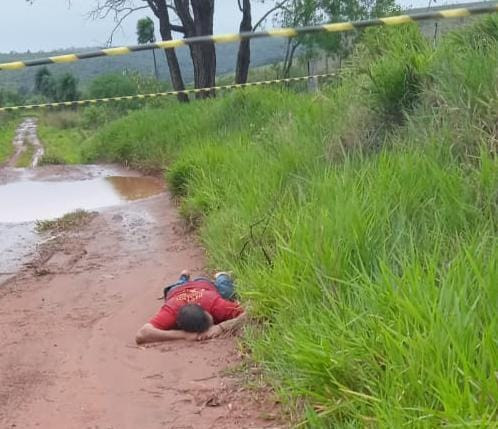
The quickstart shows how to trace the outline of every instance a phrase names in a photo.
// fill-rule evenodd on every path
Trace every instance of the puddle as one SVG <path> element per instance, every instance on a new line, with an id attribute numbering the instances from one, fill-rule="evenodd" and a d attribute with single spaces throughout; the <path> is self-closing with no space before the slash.
<path id="1" fill-rule="evenodd" d="M 0 234 L 1 238 L 0 243 L 0 283 L 15 273 L 20 267 L 25 258 L 34 253 L 38 237 L 34 230 L 34 223 L 22 223 L 20 224 L 0 224 Z"/>
<path id="2" fill-rule="evenodd" d="M 158 179 L 147 177 L 128 177 L 113 176 L 86 180 L 60 182 L 50 181 L 22 181 L 0 185 L 0 223 L 14 223 L 31 222 L 35 220 L 56 218 L 77 209 L 93 210 L 100 208 L 122 204 L 128 201 L 138 200 L 156 195 L 164 191 L 163 183 Z"/>

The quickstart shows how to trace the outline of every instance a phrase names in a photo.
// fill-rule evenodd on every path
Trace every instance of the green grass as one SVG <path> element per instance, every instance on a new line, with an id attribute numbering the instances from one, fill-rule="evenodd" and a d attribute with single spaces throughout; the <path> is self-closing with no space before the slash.
<path id="1" fill-rule="evenodd" d="M 67 129 L 63 130 L 43 125 L 39 125 L 38 134 L 45 148 L 45 153 L 40 161 L 40 165 L 53 164 L 78 164 L 82 163 L 81 152 L 81 145 L 87 135 L 80 129 Z"/>
<path id="2" fill-rule="evenodd" d="M 73 111 L 63 111 L 59 112 L 46 112 L 41 116 L 38 128 L 38 135 L 44 146 L 45 153 L 40 161 L 40 165 L 55 164 L 78 164 L 82 163 L 81 147 L 83 142 L 87 137 L 90 132 L 82 128 L 82 120 L 79 114 Z"/>
<path id="3" fill-rule="evenodd" d="M 12 142 L 14 138 L 16 129 L 19 124 L 19 120 L 7 115 L 0 115 L 0 165 L 7 161 L 13 153 L 14 149 Z"/>
<path id="4" fill-rule="evenodd" d="M 74 229 L 79 228 L 91 222 L 96 216 L 98 212 L 90 212 L 80 209 L 73 212 L 68 213 L 61 217 L 57 219 L 53 220 L 45 220 L 36 222 L 36 231 L 39 233 L 50 231 L 55 232 L 62 232 Z"/>
<path id="5" fill-rule="evenodd" d="M 369 30 L 351 61 L 355 71 L 345 72 L 340 82 L 317 96 L 265 89 L 237 91 L 219 99 L 134 113 L 105 127 L 84 144 L 84 159 L 117 161 L 145 169 L 164 168 L 173 193 L 181 199 L 181 213 L 197 229 L 213 267 L 235 271 L 241 296 L 255 321 L 245 334 L 244 343 L 280 395 L 293 423 L 312 428 L 374 428 L 496 427 L 498 388 L 496 381 L 498 278 L 498 171 L 496 120 L 498 113 L 498 19 L 495 15 L 470 28 L 449 36 L 435 49 L 428 45 L 414 26 Z"/>

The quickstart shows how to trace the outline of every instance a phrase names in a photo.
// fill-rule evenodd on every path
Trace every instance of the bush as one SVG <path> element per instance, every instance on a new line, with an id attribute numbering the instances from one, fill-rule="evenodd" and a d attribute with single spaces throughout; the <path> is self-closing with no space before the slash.
<path id="1" fill-rule="evenodd" d="M 185 196 L 187 193 L 187 186 L 191 179 L 193 174 L 194 167 L 187 161 L 176 162 L 175 165 L 168 171 L 166 176 L 168 181 L 170 184 L 170 188 L 174 196 Z"/>
<path id="2" fill-rule="evenodd" d="M 431 55 L 428 43 L 420 32 L 416 24 L 397 28 L 387 29 L 373 29 L 366 34 L 364 42 L 367 52 L 367 58 L 372 57 L 368 73 L 371 81 L 369 88 L 375 98 L 375 108 L 391 119 L 400 121 L 405 113 L 413 109 L 419 100 L 428 76 L 428 69 L 431 59 Z"/>
<path id="3" fill-rule="evenodd" d="M 82 109 L 82 126 L 87 129 L 96 129 L 111 121 L 112 120 L 116 119 L 120 116 L 119 112 L 116 112 L 111 106 L 107 105 L 92 105 Z"/>
<path id="4" fill-rule="evenodd" d="M 124 96 L 133 95 L 137 94 L 137 87 L 133 80 L 126 76 L 118 74 L 107 74 L 96 77 L 90 84 L 88 91 L 89 98 L 106 98 Z"/>
<path id="5" fill-rule="evenodd" d="M 81 117 L 77 111 L 66 110 L 55 111 L 44 112 L 42 121 L 47 125 L 56 128 L 61 129 L 65 129 L 76 128 L 81 125 Z"/>

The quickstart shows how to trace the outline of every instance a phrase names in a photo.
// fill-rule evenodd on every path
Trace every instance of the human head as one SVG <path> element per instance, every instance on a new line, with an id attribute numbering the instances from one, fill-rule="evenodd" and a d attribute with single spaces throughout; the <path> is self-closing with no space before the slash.
<path id="1" fill-rule="evenodd" d="M 213 320 L 212 316 L 201 307 L 197 304 L 186 304 L 179 309 L 176 319 L 176 322 L 179 328 L 185 331 L 190 332 L 194 332 L 201 333 L 207 331 L 213 324 Z"/>

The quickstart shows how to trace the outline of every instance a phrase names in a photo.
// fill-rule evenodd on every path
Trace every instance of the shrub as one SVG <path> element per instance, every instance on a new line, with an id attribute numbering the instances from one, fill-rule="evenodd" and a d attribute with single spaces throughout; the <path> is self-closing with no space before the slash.
<path id="1" fill-rule="evenodd" d="M 77 111 L 65 110 L 61 110 L 59 111 L 54 111 L 44 112 L 42 121 L 45 124 L 52 127 L 60 129 L 65 129 L 76 128 L 81 125 L 81 117 Z"/>
<path id="2" fill-rule="evenodd" d="M 88 94 L 90 98 L 106 98 L 131 95 L 137 94 L 137 87 L 133 80 L 126 76 L 119 74 L 107 74 L 96 77 L 89 85 Z"/>
<path id="3" fill-rule="evenodd" d="M 370 56 L 371 61 L 368 72 L 371 82 L 369 88 L 375 99 L 375 108 L 388 117 L 399 122 L 405 113 L 413 109 L 419 100 L 424 87 L 431 58 L 430 48 L 416 25 L 389 29 L 374 29 L 368 32 L 363 40 L 367 50 L 367 60 Z"/>

